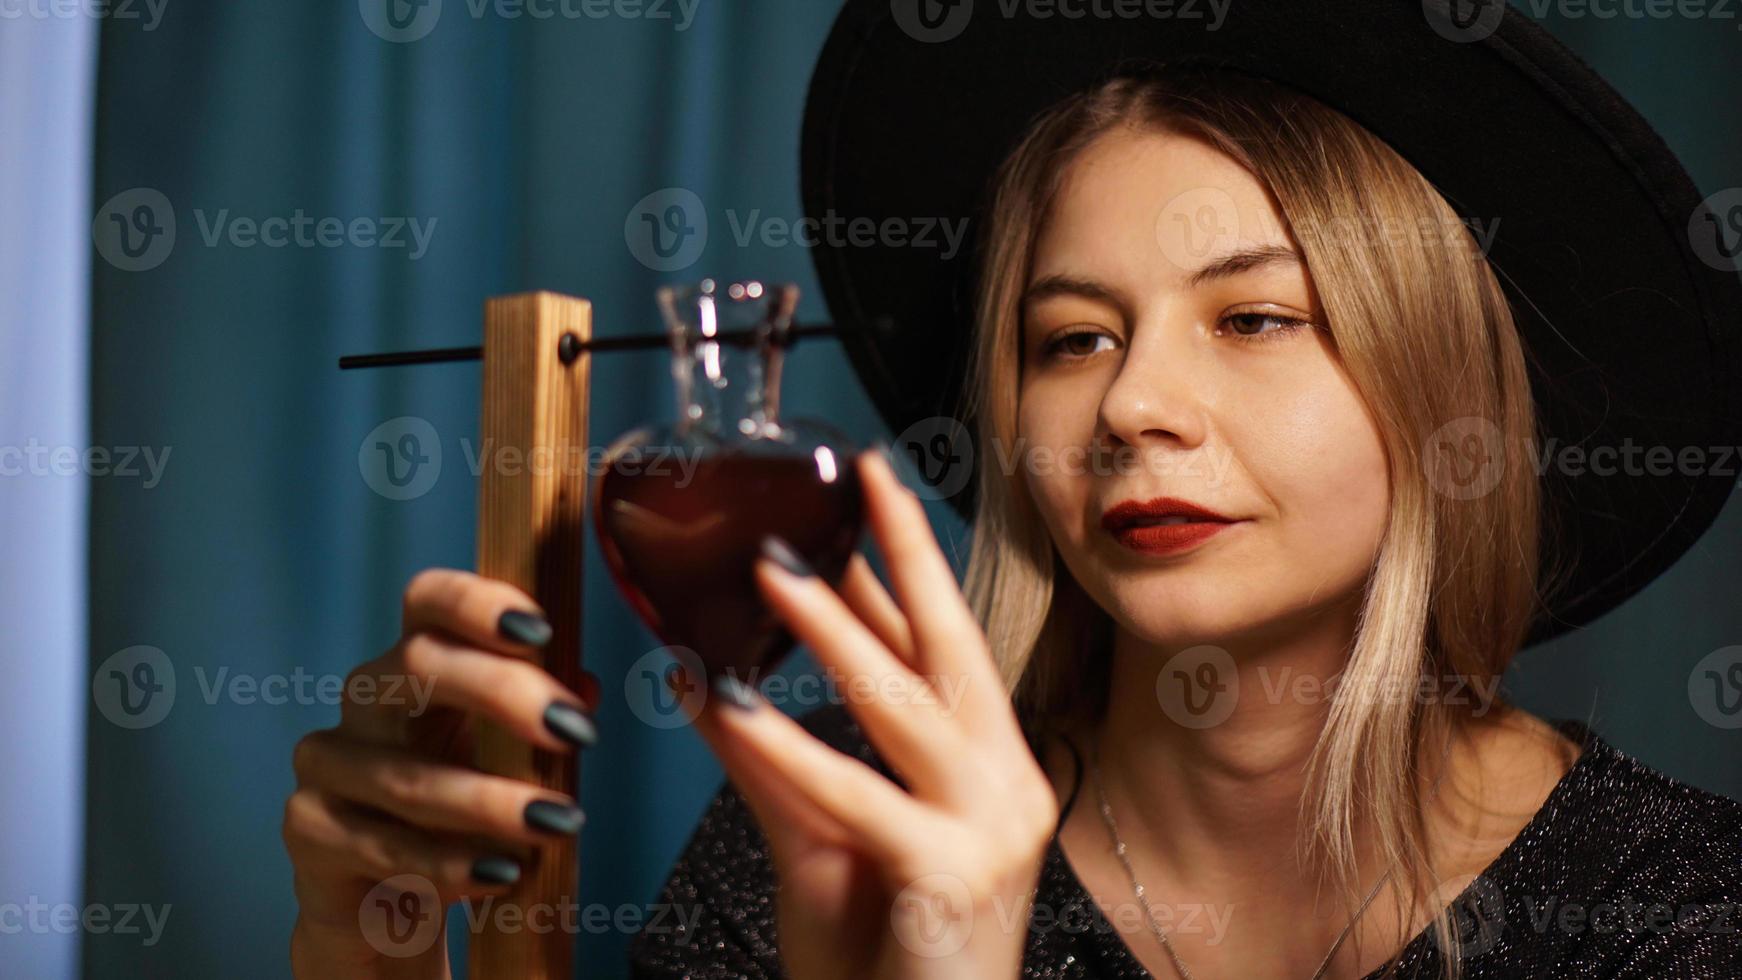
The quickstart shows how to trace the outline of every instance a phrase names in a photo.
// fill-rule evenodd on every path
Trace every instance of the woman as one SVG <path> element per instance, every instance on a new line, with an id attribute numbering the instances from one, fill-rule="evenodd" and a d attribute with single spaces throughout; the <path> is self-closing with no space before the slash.
<path id="1" fill-rule="evenodd" d="M 729 774 L 659 899 L 685 912 L 636 936 L 631 959 L 637 975 L 718 977 L 1511 976 L 1731 976 L 1742 968 L 1730 907 L 1742 886 L 1742 806 L 1652 773 L 1577 722 L 1545 723 L 1495 697 L 1495 679 L 1543 619 L 1575 615 L 1538 543 L 1568 537 L 1531 464 L 1542 440 L 1521 327 L 1487 254 L 1442 193 L 1385 141 L 1322 102 L 1246 74 L 1145 69 L 1113 72 L 1023 123 L 994 174 L 960 168 L 990 191 L 980 262 L 967 408 L 977 427 L 975 537 L 964 596 L 915 498 L 877 453 L 861 459 L 873 536 L 890 570 L 891 590 L 857 557 L 837 593 L 774 539 L 756 573 L 768 602 L 825 667 L 885 692 L 794 721 L 724 674 L 695 721 Z M 444 899 L 499 893 L 516 869 L 461 835 L 531 843 L 579 826 L 572 802 L 452 765 L 451 740 L 469 712 L 497 720 L 547 749 L 592 742 L 586 703 L 507 654 L 545 635 L 526 596 L 462 573 L 433 572 L 407 589 L 406 639 L 367 670 L 441 676 L 444 728 L 359 711 L 302 743 L 286 826 L 303 908 L 292 949 L 298 976 L 342 966 L 347 975 L 445 976 L 443 943 L 409 962 L 387 962 L 356 933 L 357 904 L 372 882 L 406 871 L 431 879 Z M 841 66 L 890 4 L 853 3 L 823 60 Z M 1593 915 L 1624 902 L 1669 909 L 1675 928 L 1599 928 Z M 876 282 L 882 256 L 818 262 L 839 316 L 844 274 Z M 1486 421 L 1476 485 L 1457 450 L 1472 418 Z M 912 92 L 950 100 L 908 61 Z M 812 111 L 837 76 L 819 69 Z M 1018 62 L 999 23 L 983 28 Z M 914 299 L 936 301 L 916 272 Z"/>

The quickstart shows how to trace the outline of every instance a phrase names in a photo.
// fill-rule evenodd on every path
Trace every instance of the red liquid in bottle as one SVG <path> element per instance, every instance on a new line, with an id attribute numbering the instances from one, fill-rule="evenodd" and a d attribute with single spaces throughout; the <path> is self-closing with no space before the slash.
<path id="1" fill-rule="evenodd" d="M 852 458 L 824 450 L 817 455 L 767 455 L 727 452 L 650 466 L 648 456 L 613 461 L 598 481 L 593 517 L 607 565 L 638 614 L 665 643 L 694 650 L 710 676 L 722 669 L 750 682 L 773 669 L 795 644 L 791 636 L 762 600 L 752 569 L 765 534 L 782 536 L 831 585 L 838 584 L 857 543 L 863 520 L 863 490 Z M 687 474 L 680 462 L 694 464 Z"/>

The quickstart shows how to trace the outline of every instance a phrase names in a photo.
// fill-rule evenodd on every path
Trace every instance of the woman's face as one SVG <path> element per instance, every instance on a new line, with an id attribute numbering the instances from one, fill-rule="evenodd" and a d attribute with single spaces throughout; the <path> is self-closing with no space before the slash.
<path id="1" fill-rule="evenodd" d="M 1390 504 L 1386 457 L 1376 425 L 1335 354 L 1311 281 L 1271 197 L 1252 175 L 1197 137 L 1135 129 L 1111 132 L 1084 150 L 1071 165 L 1042 229 L 1024 302 L 1019 427 L 1028 485 L 1067 567 L 1087 592 L 1125 629 L 1144 642 L 1173 647 L 1279 637 L 1317 611 L 1353 601 L 1371 568 Z M 1167 550 L 1165 530 L 1107 530 L 1102 515 L 1119 503 L 1173 496 L 1234 520 L 1184 549 Z"/>

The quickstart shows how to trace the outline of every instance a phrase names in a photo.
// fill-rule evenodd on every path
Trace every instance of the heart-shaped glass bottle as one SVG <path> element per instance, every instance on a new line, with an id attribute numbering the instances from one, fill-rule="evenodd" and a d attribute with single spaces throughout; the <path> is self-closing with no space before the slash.
<path id="1" fill-rule="evenodd" d="M 764 535 L 778 534 L 831 585 L 840 583 L 863 524 L 863 495 L 851 445 L 840 432 L 820 422 L 779 418 L 779 390 L 784 353 L 791 342 L 797 287 L 738 281 L 719 289 L 711 279 L 693 286 L 661 288 L 656 295 L 670 335 L 678 419 L 673 425 L 640 427 L 621 436 L 608 447 L 592 489 L 594 523 L 601 549 L 617 584 L 638 614 L 664 643 L 692 651 L 708 678 L 723 670 L 751 684 L 777 665 L 795 644 L 791 635 L 763 602 L 752 571 Z"/>

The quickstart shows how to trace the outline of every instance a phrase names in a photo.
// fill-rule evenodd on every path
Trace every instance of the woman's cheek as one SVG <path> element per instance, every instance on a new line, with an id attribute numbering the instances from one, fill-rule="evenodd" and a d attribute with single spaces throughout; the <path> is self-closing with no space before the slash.
<path id="1" fill-rule="evenodd" d="M 1019 473 L 1055 541 L 1073 546 L 1082 546 L 1079 516 L 1087 500 L 1089 475 L 1060 463 L 1062 447 L 1073 445 L 1056 414 L 1049 414 L 1044 406 L 1026 400 L 1019 416 L 1019 452 L 1010 454 L 1010 462 L 1019 468 Z"/>
<path id="2" fill-rule="evenodd" d="M 1317 396 L 1296 401 L 1287 421 L 1277 420 L 1274 430 L 1288 432 L 1287 449 L 1273 454 L 1265 468 L 1271 473 L 1269 482 L 1288 531 L 1286 538 L 1311 554 L 1300 556 L 1329 573 L 1367 567 L 1381 537 L 1389 504 L 1389 477 L 1382 441 L 1360 402 L 1350 393 L 1328 387 Z"/>

